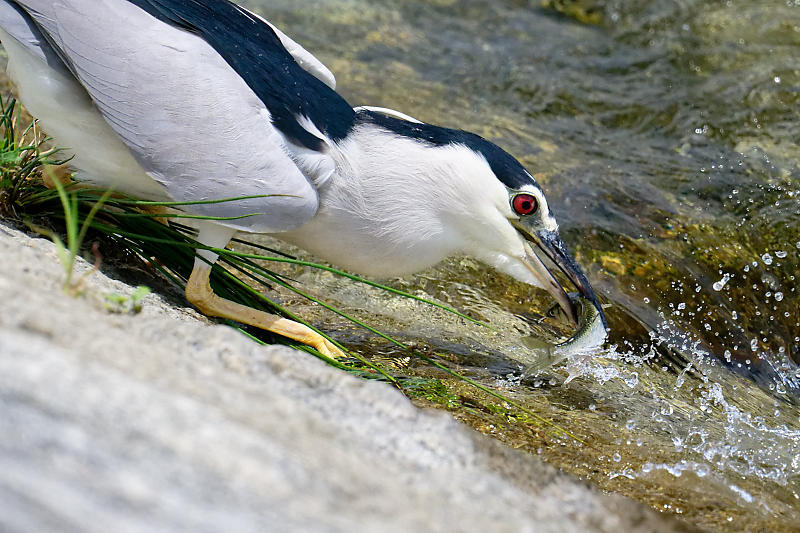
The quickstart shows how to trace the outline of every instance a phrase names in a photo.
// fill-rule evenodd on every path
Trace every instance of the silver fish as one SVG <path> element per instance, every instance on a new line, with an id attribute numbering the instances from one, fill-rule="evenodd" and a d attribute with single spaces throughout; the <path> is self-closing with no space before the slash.
<path id="1" fill-rule="evenodd" d="M 579 327 L 571 337 L 559 343 L 552 343 L 538 337 L 528 337 L 523 340 L 523 344 L 537 355 L 535 362 L 525 369 L 526 374 L 536 373 L 568 358 L 593 355 L 605 342 L 608 332 L 603 316 L 594 303 L 580 296 L 570 296 L 579 313 Z M 551 314 L 553 310 L 558 311 L 557 305 L 547 313 Z"/>

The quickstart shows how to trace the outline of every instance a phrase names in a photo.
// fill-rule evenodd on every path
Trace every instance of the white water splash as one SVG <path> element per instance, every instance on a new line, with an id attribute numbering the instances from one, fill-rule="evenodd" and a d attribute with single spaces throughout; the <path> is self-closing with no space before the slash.
<path id="1" fill-rule="evenodd" d="M 731 275 L 726 273 L 721 280 L 718 281 L 713 284 L 713 289 L 718 292 L 722 290 L 731 278 Z"/>

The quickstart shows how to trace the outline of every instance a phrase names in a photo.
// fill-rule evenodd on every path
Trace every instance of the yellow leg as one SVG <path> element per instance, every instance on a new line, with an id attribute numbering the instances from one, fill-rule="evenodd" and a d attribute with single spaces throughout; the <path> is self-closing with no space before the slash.
<path id="1" fill-rule="evenodd" d="M 199 311 L 206 315 L 229 319 L 256 327 L 295 340 L 312 347 L 324 355 L 334 358 L 346 357 L 344 353 L 338 348 L 305 325 L 224 299 L 216 295 L 211 288 L 209 281 L 211 266 L 203 262 L 197 261 L 186 286 L 186 297 Z"/>

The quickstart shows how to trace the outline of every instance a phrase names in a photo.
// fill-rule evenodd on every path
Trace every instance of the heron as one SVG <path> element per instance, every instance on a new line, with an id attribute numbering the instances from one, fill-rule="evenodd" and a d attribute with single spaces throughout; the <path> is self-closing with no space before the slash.
<path id="1" fill-rule="evenodd" d="M 574 324 L 578 320 L 573 302 L 545 262 L 555 265 L 602 315 L 602 309 L 587 278 L 559 236 L 557 222 L 540 185 L 521 163 L 495 144 L 473 133 L 424 123 L 392 109 L 352 106 L 336 92 L 335 77 L 323 63 L 266 19 L 228 0 L 0 0 L 0 38 L 8 54 L 8 72 L 21 101 L 55 142 L 75 153 L 70 163 L 76 180 L 145 200 L 195 203 L 181 209 L 211 219 L 196 221 L 197 241 L 209 249 L 199 249 L 186 288 L 187 300 L 206 315 L 234 320 L 304 343 L 331 357 L 343 355 L 335 345 L 305 325 L 221 298 L 213 292 L 208 278 L 218 256 L 211 249 L 225 248 L 237 232 L 269 234 L 355 273 L 374 277 L 401 276 L 425 269 L 456 253 L 470 256 L 517 280 L 549 291 Z M 207 202 L 225 198 L 237 198 L 228 202 Z"/>

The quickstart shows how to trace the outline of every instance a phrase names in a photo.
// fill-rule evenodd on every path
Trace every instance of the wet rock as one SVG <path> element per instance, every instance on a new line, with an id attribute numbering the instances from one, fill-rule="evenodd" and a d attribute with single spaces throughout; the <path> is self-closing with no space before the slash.
<path id="1" fill-rule="evenodd" d="M 77 277 L 88 273 L 81 296 L 71 298 L 59 288 L 64 276 L 52 244 L 0 224 L 0 445 L 0 531 L 340 531 L 363 530 L 398 531 L 673 531 L 687 528 L 624 498 L 600 493 L 538 461 L 471 432 L 443 414 L 415 409 L 401 394 L 387 385 L 362 381 L 327 366 L 312 357 L 283 347 L 262 348 L 228 327 L 212 324 L 189 309 L 175 307 L 153 293 L 142 297 L 140 313 L 110 312 L 106 294 L 131 295 L 135 289 L 92 270 L 79 260 Z"/>

